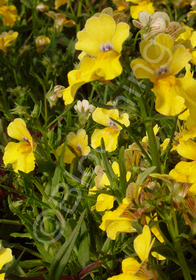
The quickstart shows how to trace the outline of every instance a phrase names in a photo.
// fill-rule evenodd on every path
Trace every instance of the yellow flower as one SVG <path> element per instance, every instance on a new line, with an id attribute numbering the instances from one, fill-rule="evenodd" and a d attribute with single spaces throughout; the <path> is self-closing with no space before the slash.
<path id="1" fill-rule="evenodd" d="M 191 62 L 196 65 L 196 31 L 194 31 L 194 29 L 184 24 L 181 25 L 185 28 L 185 32 L 184 32 L 177 38 L 176 43 L 179 44 L 183 44 L 185 46 L 186 50 L 190 52 L 192 54 L 192 58 Z"/>
<path id="2" fill-rule="evenodd" d="M 79 157 L 88 155 L 90 151 L 90 147 L 88 145 L 88 135 L 87 135 L 85 130 L 83 129 L 81 129 L 77 131 L 77 134 L 76 134 L 72 132 L 69 133 L 66 138 L 66 144 L 64 155 L 64 162 L 70 164 L 76 156 L 70 149 L 68 146 L 72 147 L 73 148 L 75 152 Z M 64 145 L 63 143 L 57 150 L 56 152 L 58 156 L 60 156 L 64 148 L 65 143 Z"/>
<path id="3" fill-rule="evenodd" d="M 79 57 L 81 61 L 78 69 L 73 71 L 69 72 L 68 77 L 69 87 L 65 89 L 63 98 L 64 98 L 65 105 L 72 103 L 76 93 L 77 89 L 85 83 L 98 79 L 107 80 L 111 80 L 118 76 L 122 73 L 122 67 L 119 60 L 123 42 L 125 41 L 129 34 L 129 25 L 123 22 L 116 24 L 116 23 L 113 17 L 105 13 L 97 13 L 92 17 L 88 19 L 83 30 L 77 33 L 78 42 L 76 44 L 75 48 L 82 51 Z"/>
<path id="4" fill-rule="evenodd" d="M 100 226 L 100 229 L 107 232 L 107 235 L 110 239 L 115 240 L 119 233 L 124 232 L 131 233 L 129 232 L 134 232 L 135 230 L 132 225 L 133 217 L 133 216 L 129 210 L 129 202 L 125 199 L 124 198 L 123 202 L 116 210 L 112 211 L 107 211 L 102 218 L 102 222 Z"/>
<path id="5" fill-rule="evenodd" d="M 15 6 L 14 5 L 10 5 L 8 6 L 3 4 L 8 1 L 1 1 L 0 6 L 0 15 L 4 16 L 3 17 L 3 24 L 7 26 L 12 26 L 14 25 L 17 18 L 18 18 L 17 14 L 17 10 Z"/>
<path id="6" fill-rule="evenodd" d="M 41 53 L 46 46 L 50 43 L 50 39 L 47 37 L 43 35 L 39 36 L 36 38 L 36 48 L 38 53 Z"/>
<path id="7" fill-rule="evenodd" d="M 108 186 L 110 186 L 110 182 L 106 174 L 101 167 L 102 166 L 96 166 L 95 168 L 95 172 L 97 175 L 95 178 L 95 187 L 94 187 L 90 190 L 90 194 L 92 194 L 96 193 L 97 190 L 100 190 L 105 188 Z M 103 211 L 111 209 L 113 206 L 114 201 L 116 200 L 114 196 L 108 194 L 102 193 L 98 195 L 96 205 L 95 204 L 96 211 Z M 112 168 L 114 173 L 118 178 L 120 175 L 120 171 L 118 161 L 117 163 L 116 161 L 112 163 Z M 127 181 L 130 179 L 131 175 L 131 173 L 129 172 L 127 172 L 126 177 Z M 94 209 L 94 207 L 91 208 Z"/>
<path id="8" fill-rule="evenodd" d="M 65 14 L 61 13 L 57 13 L 53 11 L 48 11 L 46 14 L 53 19 L 54 19 L 55 27 L 58 33 L 59 32 L 62 30 L 63 26 L 70 27 L 72 27 L 77 24 L 76 23 L 75 21 L 71 19 L 67 19 Z"/>
<path id="9" fill-rule="evenodd" d="M 7 128 L 7 132 L 9 136 L 20 141 L 19 143 L 11 142 L 7 144 L 3 158 L 3 160 L 6 167 L 8 164 L 12 164 L 13 170 L 18 173 L 18 170 L 28 173 L 33 170 L 34 170 L 35 166 L 35 158 L 33 150 L 34 151 L 35 147 L 34 147 L 32 138 L 28 130 L 27 130 L 25 122 L 22 119 L 18 118 L 11 122 Z"/>
<path id="10" fill-rule="evenodd" d="M 151 1 L 152 0 L 126 0 L 127 2 L 131 2 L 136 4 L 138 5 L 131 6 L 130 11 L 131 15 L 133 19 L 137 19 L 139 15 L 139 13 L 143 11 L 147 11 L 148 13 L 152 14 L 154 13 L 154 9 L 153 4 Z"/>
<path id="11" fill-rule="evenodd" d="M 155 107 L 158 112 L 165 115 L 175 115 L 180 113 L 186 108 L 184 103 L 185 101 L 183 97 L 183 89 L 175 75 L 181 71 L 192 57 L 190 53 L 187 51 L 183 45 L 174 46 L 174 41 L 170 35 L 164 34 L 158 34 L 153 41 L 147 40 L 142 41 L 140 45 L 140 51 L 143 59 L 139 58 L 135 59 L 131 62 L 131 66 L 137 78 L 147 78 L 151 80 L 154 84 L 152 91 L 155 93 L 156 99 Z"/>
<path id="12" fill-rule="evenodd" d="M 16 39 L 18 35 L 18 32 L 15 32 L 11 30 L 8 32 L 4 32 L 0 34 L 0 48 L 6 55 L 7 51 L 7 47 L 12 46 L 15 42 Z"/>
<path id="13" fill-rule="evenodd" d="M 107 279 L 110 280 L 126 280 L 147 280 L 152 278 L 153 276 L 152 272 L 148 270 L 146 264 L 148 260 L 149 254 L 153 245 L 154 241 L 151 240 L 151 233 L 149 228 L 146 224 L 143 229 L 143 232 L 135 238 L 134 243 L 134 247 L 135 251 L 142 262 L 140 263 L 135 259 L 131 257 L 124 260 L 123 259 L 122 266 L 122 274 L 109 278 Z"/>
<path id="14" fill-rule="evenodd" d="M 127 127 L 130 123 L 129 121 L 129 117 L 127 113 L 124 113 L 120 115 L 118 109 L 109 109 L 109 110 L 101 108 L 97 108 L 93 113 L 92 116 L 93 120 L 100 124 L 104 126 L 106 126 L 106 128 L 102 129 L 95 129 L 95 130 L 91 138 L 91 145 L 93 149 L 97 148 L 101 145 L 101 141 L 102 137 L 104 139 L 105 149 L 110 152 L 114 151 L 117 147 L 118 137 L 122 128 L 120 125 L 115 122 L 115 120 L 122 124 L 123 124 Z"/>
<path id="15" fill-rule="evenodd" d="M 12 261 L 13 258 L 11 249 L 7 248 L 0 250 L 0 271 L 3 267 L 3 266 L 11 261 Z M 1 273 L 0 275 L 0 279 L 3 280 L 4 280 L 5 276 L 5 273 Z"/>

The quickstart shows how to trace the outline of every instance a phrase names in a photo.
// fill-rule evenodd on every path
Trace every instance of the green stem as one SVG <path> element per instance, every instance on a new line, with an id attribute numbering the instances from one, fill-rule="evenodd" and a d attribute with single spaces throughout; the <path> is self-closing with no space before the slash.
<path id="1" fill-rule="evenodd" d="M 50 208 L 55 210 L 56 208 L 54 204 L 52 203 L 51 203 L 50 199 L 46 193 L 44 191 L 40 184 L 35 180 L 34 179 L 34 183 L 37 188 L 40 192 L 49 206 Z"/>
<path id="2" fill-rule="evenodd" d="M 19 225 L 23 225 L 18 221 L 12 220 L 0 219 L 0 223 L 5 224 Z"/>
<path id="3" fill-rule="evenodd" d="M 179 262 L 180 267 L 182 271 L 184 278 L 184 280 L 192 280 L 192 278 L 184 255 L 183 252 L 181 244 L 181 239 L 180 241 L 178 227 L 177 223 L 175 210 L 173 210 L 173 222 L 170 220 L 168 221 L 168 225 L 169 231 L 171 235 L 174 246 L 175 251 Z M 173 223 L 174 222 L 174 225 Z"/>
<path id="4" fill-rule="evenodd" d="M 172 147 L 172 143 L 176 129 L 178 117 L 175 117 L 175 121 L 171 135 L 169 143 L 165 151 L 164 152 L 165 156 L 163 166 L 163 173 L 168 173 L 168 172 L 167 168 L 168 169 L 167 165 L 170 151 Z"/>
<path id="5" fill-rule="evenodd" d="M 151 121 L 147 121 L 146 123 L 145 121 L 145 126 L 147 133 L 148 136 L 150 149 L 152 161 L 152 165 L 155 166 L 156 166 L 155 172 L 160 173 L 161 173 L 161 169 L 160 154 L 156 140 L 153 128 L 153 122 Z"/>
<path id="6" fill-rule="evenodd" d="M 169 2 L 168 0 L 164 1 L 166 2 L 166 6 L 168 11 L 169 16 L 172 22 L 174 19 L 173 18 L 172 11 L 170 7 Z"/>
<path id="7" fill-rule="evenodd" d="M 185 258 L 183 252 L 181 248 L 180 240 L 178 241 L 176 241 L 174 245 L 175 249 L 180 265 L 180 267 L 181 267 L 184 278 L 184 280 L 192 280 L 192 278 L 190 274 L 190 270 L 189 269 Z"/>

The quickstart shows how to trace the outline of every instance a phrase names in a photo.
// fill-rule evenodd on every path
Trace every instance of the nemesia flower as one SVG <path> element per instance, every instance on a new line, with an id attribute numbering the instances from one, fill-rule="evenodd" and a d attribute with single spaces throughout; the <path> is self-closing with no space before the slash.
<path id="1" fill-rule="evenodd" d="M 36 38 L 36 48 L 38 53 L 41 53 L 44 49 L 50 42 L 50 39 L 47 37 L 43 35 L 39 36 Z"/>
<path id="2" fill-rule="evenodd" d="M 46 5 L 42 3 L 41 3 L 37 5 L 36 8 L 37 10 L 41 12 L 45 12 L 49 11 L 49 6 Z"/>
<path id="3" fill-rule="evenodd" d="M 154 13 L 154 9 L 153 4 L 151 0 L 126 0 L 127 2 L 131 2 L 135 4 L 136 4 L 138 5 L 134 5 L 130 7 L 130 12 L 133 19 L 138 19 L 139 13 L 143 11 L 147 11 L 148 13 L 152 14 Z"/>
<path id="4" fill-rule="evenodd" d="M 140 263 L 135 259 L 131 257 L 127 258 L 122 261 L 122 274 L 108 278 L 108 280 L 145 280 L 152 279 L 154 275 L 153 275 L 152 271 L 148 270 L 147 267 L 147 263 L 149 255 L 150 252 L 154 242 L 154 240 L 151 240 L 151 233 L 149 227 L 145 225 L 141 234 L 136 237 L 134 241 L 134 249 L 141 261 L 141 263 Z"/>
<path id="5" fill-rule="evenodd" d="M 79 117 L 79 121 L 82 126 L 84 126 L 86 122 L 89 118 L 92 113 L 95 109 L 95 107 L 93 105 L 89 104 L 89 101 L 84 99 L 85 100 L 79 101 L 81 100 L 78 100 L 76 105 L 74 105 L 74 108 L 76 112 L 77 112 Z"/>
<path id="6" fill-rule="evenodd" d="M 129 203 L 125 198 L 122 203 L 116 210 L 112 211 L 106 211 L 102 218 L 102 222 L 100 226 L 100 229 L 107 232 L 107 235 L 110 239 L 115 240 L 119 233 L 124 232 L 130 233 L 131 232 L 135 232 L 135 230 L 132 225 L 133 217 L 133 216 L 129 210 Z"/>
<path id="7" fill-rule="evenodd" d="M 12 46 L 15 42 L 15 41 L 18 36 L 18 32 L 15 32 L 11 30 L 8 32 L 4 32 L 0 34 L 0 48 L 6 55 L 7 51 L 7 47 L 8 47 Z"/>
<path id="8" fill-rule="evenodd" d="M 170 35 L 164 34 L 160 34 L 155 37 L 153 41 L 145 40 L 140 43 L 140 51 L 143 59 L 139 58 L 135 59 L 131 62 L 131 66 L 133 70 L 134 74 L 137 78 L 148 78 L 153 82 L 154 86 L 152 90 L 155 94 L 156 98 L 155 107 L 158 112 L 164 115 L 169 115 L 173 116 L 178 114 L 182 112 L 185 108 L 185 101 L 183 97 L 184 89 L 180 83 L 178 78 L 175 77 L 176 74 L 185 67 L 185 66 L 192 58 L 191 54 L 187 51 L 183 45 L 174 46 L 174 41 Z"/>
<path id="9" fill-rule="evenodd" d="M 7 128 L 7 132 L 9 136 L 20 141 L 19 143 L 11 142 L 9 142 L 5 148 L 4 156 L 3 157 L 3 161 L 5 165 L 12 164 L 13 169 L 15 172 L 22 171 L 26 173 L 28 173 L 33 170 L 34 170 L 35 166 L 35 158 L 34 154 L 35 146 L 34 146 L 32 138 L 28 130 L 27 130 L 25 122 L 22 119 L 18 118 L 11 122 Z"/>
<path id="10" fill-rule="evenodd" d="M 110 186 L 110 182 L 108 178 L 106 173 L 103 170 L 101 166 L 96 166 L 95 168 L 95 172 L 97 175 L 95 178 L 95 187 L 91 188 L 89 193 L 91 194 L 96 193 L 97 189 L 99 191 L 102 189 L 106 189 L 107 186 Z M 95 207 L 96 211 L 103 211 L 111 209 L 113 206 L 114 201 L 116 200 L 114 196 L 104 193 L 102 193 L 98 195 L 97 200 Z M 112 163 L 112 168 L 114 173 L 118 178 L 120 175 L 120 170 L 118 162 L 116 162 L 116 161 Z M 130 178 L 131 176 L 131 173 L 129 172 L 127 172 L 126 176 L 127 182 Z M 94 207 L 91 208 L 94 209 Z"/>
<path id="11" fill-rule="evenodd" d="M 183 44 L 185 46 L 186 50 L 190 52 L 192 55 L 192 57 L 191 62 L 196 65 L 196 31 L 192 28 L 183 24 L 182 26 L 185 28 L 185 32 L 184 32 L 177 38 L 176 43 L 179 44 Z"/>
<path id="12" fill-rule="evenodd" d="M 87 135 L 85 130 L 83 129 L 81 129 L 77 131 L 77 134 L 76 134 L 72 132 L 69 133 L 66 138 L 66 145 L 64 153 L 64 163 L 66 163 L 71 164 L 73 160 L 76 156 L 69 148 L 68 146 L 71 146 L 79 157 L 88 155 L 90 151 L 90 147 L 88 145 L 88 135 Z M 63 150 L 65 144 L 64 143 L 59 147 L 58 147 L 56 152 L 58 156 L 60 156 Z"/>
<path id="13" fill-rule="evenodd" d="M 77 24 L 76 23 L 75 21 L 71 19 L 67 19 L 65 14 L 61 13 L 57 13 L 53 11 L 50 11 L 46 13 L 47 15 L 53 19 L 54 19 L 55 29 L 56 27 L 57 32 L 60 32 L 61 31 L 63 26 L 68 27 L 72 27 Z"/>
<path id="14" fill-rule="evenodd" d="M 61 98 L 63 93 L 62 92 L 65 88 L 65 87 L 60 85 L 56 85 L 54 88 L 53 93 L 52 91 L 52 95 L 50 90 L 49 93 L 47 95 L 48 100 L 51 108 L 55 105 L 59 97 L 60 98 Z"/>
<path id="15" fill-rule="evenodd" d="M 146 11 L 143 11 L 139 13 L 139 20 L 133 20 L 133 24 L 138 28 L 140 29 L 144 28 L 144 32 L 142 35 L 145 40 L 149 39 L 161 33 L 165 33 L 170 35 L 174 40 L 178 37 L 180 33 L 184 32 L 185 30 L 182 25 L 178 22 L 172 21 L 174 22 L 170 22 L 170 19 L 166 12 L 156 12 L 152 15 Z"/>
<path id="16" fill-rule="evenodd" d="M 4 16 L 3 17 L 3 24 L 7 26 L 12 26 L 14 25 L 17 18 L 18 18 L 17 14 L 17 10 L 15 6 L 13 5 L 8 5 L 10 6 L 4 5 L 7 1 L 1 1 L 0 4 L 0 15 Z"/>
<path id="17" fill-rule="evenodd" d="M 77 33 L 78 42 L 76 43 L 75 48 L 82 51 L 79 57 L 81 61 L 77 70 L 74 70 L 68 73 L 68 77 L 69 87 L 65 90 L 63 98 L 66 105 L 72 103 L 76 93 L 79 87 L 88 82 L 99 79 L 106 80 L 111 80 L 119 76 L 122 72 L 122 67 L 119 61 L 123 43 L 129 35 L 129 25 L 120 21 L 117 25 L 113 17 L 105 13 L 97 13 L 92 17 L 87 20 L 85 26 L 83 30 Z"/>
<path id="18" fill-rule="evenodd" d="M 109 109 L 109 110 L 101 108 L 96 108 L 92 115 L 93 120 L 102 125 L 106 126 L 106 128 L 102 129 L 95 129 L 92 136 L 91 137 L 91 145 L 93 149 L 97 148 L 101 145 L 101 141 L 102 137 L 104 139 L 105 149 L 110 152 L 114 151 L 117 147 L 117 143 L 119 134 L 122 129 L 122 127 L 113 120 L 115 120 L 124 125 L 128 127 L 130 123 L 129 120 L 129 116 L 126 112 L 120 115 L 118 109 Z"/>
<path id="19" fill-rule="evenodd" d="M 4 248 L 6 249 L 1 249 L 0 252 L 0 271 L 3 267 L 3 266 L 11 261 L 12 261 L 13 258 L 11 249 L 9 248 Z M 0 279 L 3 280 L 4 280 L 5 276 L 5 273 L 1 273 L 0 275 Z"/>

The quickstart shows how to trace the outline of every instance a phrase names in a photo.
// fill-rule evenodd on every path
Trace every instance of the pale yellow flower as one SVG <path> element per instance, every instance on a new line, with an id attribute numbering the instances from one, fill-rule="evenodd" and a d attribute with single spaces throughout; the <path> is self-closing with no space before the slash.
<path id="1" fill-rule="evenodd" d="M 88 155 L 90 151 L 90 147 L 88 145 L 88 135 L 87 135 L 85 130 L 83 129 L 79 129 L 76 134 L 72 132 L 69 133 L 66 138 L 66 146 L 64 152 L 64 162 L 70 164 L 71 164 L 73 160 L 76 156 L 71 150 L 69 147 L 70 146 L 75 152 L 78 156 L 79 157 Z M 65 146 L 64 142 L 60 147 L 58 147 L 56 152 L 58 156 L 60 156 L 64 148 L 64 144 Z"/>
<path id="2" fill-rule="evenodd" d="M 9 142 L 5 148 L 3 159 L 5 166 L 9 165 L 7 164 L 12 164 L 13 169 L 15 172 L 22 171 L 26 173 L 28 173 L 33 170 L 34 170 L 35 166 L 35 158 L 34 154 L 35 146 L 33 143 L 32 137 L 27 129 L 25 123 L 22 119 L 18 118 L 11 122 L 8 127 L 7 130 L 9 136 L 20 141 L 19 143 L 11 142 Z"/>

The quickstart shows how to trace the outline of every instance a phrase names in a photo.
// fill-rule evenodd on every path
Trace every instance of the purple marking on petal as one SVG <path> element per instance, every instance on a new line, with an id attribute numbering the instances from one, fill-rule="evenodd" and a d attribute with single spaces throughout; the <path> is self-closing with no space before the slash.
<path id="1" fill-rule="evenodd" d="M 30 144 L 30 143 L 29 139 L 23 136 L 22 139 L 26 142 Z"/>

